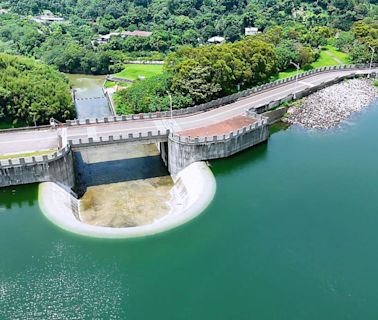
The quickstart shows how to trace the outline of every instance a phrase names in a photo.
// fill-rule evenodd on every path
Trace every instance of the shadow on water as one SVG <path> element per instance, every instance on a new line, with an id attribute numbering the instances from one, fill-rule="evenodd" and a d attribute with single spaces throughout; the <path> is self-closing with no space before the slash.
<path id="1" fill-rule="evenodd" d="M 264 142 L 242 151 L 230 157 L 222 159 L 212 160 L 211 163 L 213 172 L 219 175 L 225 175 L 231 174 L 236 171 L 241 170 L 254 162 L 262 161 L 267 157 L 269 139 Z M 269 129 L 270 135 L 273 135 L 280 132 L 285 131 L 290 128 L 289 124 L 280 121 L 270 125 Z M 229 166 L 230 161 L 232 161 L 232 167 Z"/>
<path id="2" fill-rule="evenodd" d="M 268 142 L 264 142 L 257 145 L 233 155 L 230 157 L 211 161 L 211 168 L 214 173 L 218 176 L 223 175 L 230 175 L 234 172 L 241 170 L 246 167 L 251 165 L 252 162 L 256 162 L 263 161 L 267 155 L 268 146 Z M 232 161 L 232 166 L 229 165 Z"/>
<path id="3" fill-rule="evenodd" d="M 272 135 L 276 133 L 281 131 L 285 131 L 290 128 L 290 125 L 287 123 L 279 121 L 280 122 L 273 123 L 275 124 L 270 125 L 269 130 L 271 135 Z"/>
<path id="4" fill-rule="evenodd" d="M 78 194 L 84 193 L 87 187 L 96 186 L 114 183 L 145 179 L 167 176 L 170 175 L 168 171 L 159 155 L 155 155 L 125 159 L 114 160 L 89 163 L 85 160 L 80 152 L 74 152 L 75 162 L 75 169 Z"/>

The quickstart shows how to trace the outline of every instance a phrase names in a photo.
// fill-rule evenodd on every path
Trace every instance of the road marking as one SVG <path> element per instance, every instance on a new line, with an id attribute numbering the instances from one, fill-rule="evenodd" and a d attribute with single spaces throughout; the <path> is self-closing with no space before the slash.
<path id="1" fill-rule="evenodd" d="M 299 83 L 312 87 L 316 86 L 315 85 L 304 81 L 299 81 Z"/>

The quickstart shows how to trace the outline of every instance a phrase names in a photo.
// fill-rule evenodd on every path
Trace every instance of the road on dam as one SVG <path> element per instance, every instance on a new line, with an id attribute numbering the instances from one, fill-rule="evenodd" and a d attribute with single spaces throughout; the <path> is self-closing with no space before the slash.
<path id="1" fill-rule="evenodd" d="M 146 133 L 149 131 L 154 131 L 172 129 L 176 133 L 190 129 L 203 128 L 244 114 L 248 109 L 276 100 L 284 98 L 289 95 L 334 79 L 352 74 L 366 73 L 366 69 L 355 70 L 345 70 L 326 72 L 318 74 L 309 75 L 308 77 L 299 79 L 297 83 L 294 81 L 256 93 L 248 97 L 240 99 L 236 102 L 203 112 L 172 118 L 174 119 L 164 118 L 146 119 L 114 122 L 72 126 L 67 127 L 67 136 L 68 140 L 76 140 L 82 138 L 96 138 L 102 136 L 112 136 L 126 135 L 130 133 Z M 4 155 L 20 153 L 31 152 L 56 148 L 58 143 L 57 130 L 48 128 L 37 130 L 4 131 L 0 133 L 0 154 Z M 376 68 L 371 72 L 378 72 Z"/>

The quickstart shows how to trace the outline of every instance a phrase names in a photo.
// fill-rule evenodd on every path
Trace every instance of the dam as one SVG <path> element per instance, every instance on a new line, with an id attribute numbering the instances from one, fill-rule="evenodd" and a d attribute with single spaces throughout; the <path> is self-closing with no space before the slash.
<path id="1" fill-rule="evenodd" d="M 154 145 L 159 152 L 154 156 L 161 159 L 179 189 L 183 186 L 187 193 L 190 188 L 195 188 L 191 182 L 187 167 L 206 172 L 194 164 L 204 161 L 228 157 L 268 140 L 269 134 L 269 122 L 283 114 L 279 106 L 346 79 L 373 74 L 362 66 L 323 68 L 300 76 L 306 80 L 299 85 L 296 78 L 290 78 L 261 86 L 245 92 L 187 110 L 177 110 L 174 118 L 167 118 L 167 114 L 158 113 L 86 119 L 70 121 L 58 128 L 54 127 L 46 130 L 38 128 L 14 132 L 21 137 L 27 133 L 29 137 L 37 137 L 43 132 L 51 141 L 58 140 L 61 148 L 56 152 L 47 156 L 34 156 L 0 161 L 0 186 L 7 186 L 40 182 L 55 183 L 67 191 L 67 207 L 73 212 L 78 211 L 71 190 L 79 196 L 84 195 L 88 187 L 114 182 L 121 182 L 128 179 L 121 172 L 110 179 L 106 169 L 111 166 L 130 166 L 134 160 L 126 155 L 116 159 L 111 158 L 112 154 L 126 146 Z M 195 190 L 192 198 L 198 200 L 198 206 L 201 210 L 212 200 L 212 191 L 208 194 L 209 198 L 202 201 L 199 192 L 206 189 Z M 183 214 L 184 219 L 180 222 L 163 221 L 158 230 L 167 230 L 187 220 L 190 215 Z M 94 160 L 97 154 L 109 155 L 100 161 Z M 82 227 L 77 233 L 87 234 L 91 232 Z M 144 231 L 136 230 L 131 236 L 141 235 Z M 188 210 L 185 203 L 181 209 L 184 213 Z M 147 234 L 154 234 L 157 230 L 149 230 Z M 123 237 L 121 231 L 114 237 Z M 12 133 L 7 132 L 0 135 L 6 136 Z"/>

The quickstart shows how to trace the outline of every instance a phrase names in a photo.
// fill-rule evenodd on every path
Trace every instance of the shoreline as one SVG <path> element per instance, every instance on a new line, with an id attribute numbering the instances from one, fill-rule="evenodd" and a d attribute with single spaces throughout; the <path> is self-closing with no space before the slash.
<path id="1" fill-rule="evenodd" d="M 296 125 L 308 129 L 329 129 L 337 127 L 353 115 L 362 111 L 374 102 L 378 97 L 378 89 L 374 84 L 373 79 L 351 79 L 325 88 L 314 93 L 309 96 L 290 104 L 286 114 L 282 120 L 290 125 Z"/>
<path id="2" fill-rule="evenodd" d="M 120 239 L 148 236 L 167 231 L 177 227 L 195 218 L 206 209 L 213 199 L 216 191 L 216 181 L 214 176 L 208 166 L 203 162 L 195 162 L 180 172 L 174 179 L 175 184 L 172 190 L 173 194 L 170 213 L 156 220 L 151 224 L 133 227 L 119 228 L 103 227 L 86 224 L 76 219 L 74 215 L 79 216 L 79 213 L 75 213 L 74 211 L 78 204 L 78 200 L 57 184 L 49 182 L 39 184 L 39 192 L 38 199 L 40 208 L 45 217 L 51 222 L 62 229 L 80 235 L 97 238 Z"/>

